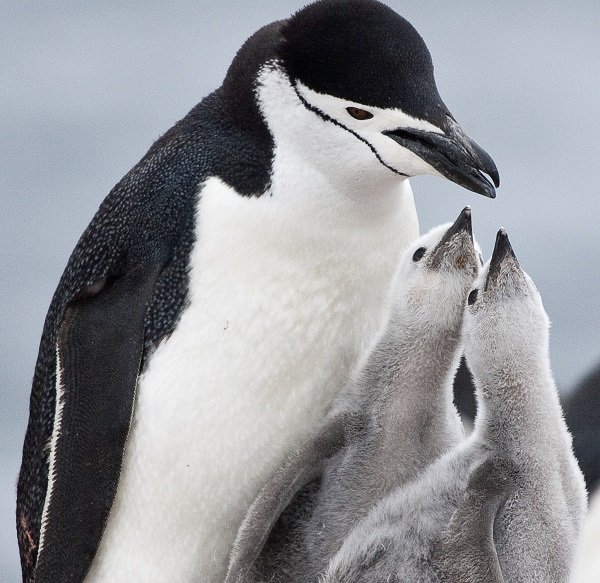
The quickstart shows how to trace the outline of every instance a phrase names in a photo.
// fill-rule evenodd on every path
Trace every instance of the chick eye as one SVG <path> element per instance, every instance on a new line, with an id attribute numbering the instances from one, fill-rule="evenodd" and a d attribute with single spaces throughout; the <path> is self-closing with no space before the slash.
<path id="1" fill-rule="evenodd" d="M 353 107 L 347 107 L 346 109 L 349 114 L 354 118 L 358 120 L 365 120 L 373 118 L 373 114 L 365 110 L 359 108 Z"/>
<path id="2" fill-rule="evenodd" d="M 412 259 L 414 262 L 418 262 L 424 255 L 426 251 L 426 247 L 419 247 L 414 253 Z"/>
<path id="3" fill-rule="evenodd" d="M 478 289 L 475 289 L 471 291 L 468 297 L 468 305 L 472 305 L 476 302 L 478 295 Z"/>

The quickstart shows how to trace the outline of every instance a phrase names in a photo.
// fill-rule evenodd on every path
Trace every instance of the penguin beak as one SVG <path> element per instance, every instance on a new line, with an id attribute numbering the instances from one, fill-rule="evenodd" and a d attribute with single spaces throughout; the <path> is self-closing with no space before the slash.
<path id="1" fill-rule="evenodd" d="M 471 213 L 471 209 L 468 205 L 461 212 L 456 220 L 446 232 L 435 248 L 432 252 L 430 258 L 430 267 L 437 267 L 442 263 L 447 251 L 447 246 L 454 238 L 467 234 L 469 238 L 471 246 L 473 246 L 473 239 Z"/>
<path id="2" fill-rule="evenodd" d="M 469 138 L 459 124 L 448 116 L 448 126 L 443 134 L 408 128 L 402 128 L 382 133 L 417 155 L 445 177 L 469 190 L 494 199 L 496 195 L 494 186 L 499 187 L 499 174 L 495 164 L 489 154 L 473 140 Z M 486 174 L 490 177 L 493 183 L 486 178 Z"/>
<path id="3" fill-rule="evenodd" d="M 484 291 L 490 287 L 494 287 L 500 273 L 502 264 L 506 261 L 513 261 L 518 268 L 520 266 L 509 240 L 505 229 L 500 229 L 497 234 L 495 245 L 489 267 L 485 285 Z"/>
<path id="4" fill-rule="evenodd" d="M 438 248 L 442 246 L 447 242 L 448 242 L 455 236 L 464 232 L 468 233 L 472 243 L 473 241 L 472 224 L 471 213 L 472 215 L 471 206 L 466 206 L 452 225 L 446 232 L 438 244 Z"/>

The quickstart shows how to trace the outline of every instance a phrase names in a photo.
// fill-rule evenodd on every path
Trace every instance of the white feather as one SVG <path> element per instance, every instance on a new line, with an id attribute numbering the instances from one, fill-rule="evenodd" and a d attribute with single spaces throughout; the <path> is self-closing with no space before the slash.
<path id="1" fill-rule="evenodd" d="M 48 513 L 53 491 L 54 484 L 56 476 L 56 450 L 58 438 L 60 434 L 62 425 L 62 415 L 64 407 L 64 389 L 60 353 L 58 345 L 56 347 L 56 364 L 55 387 L 55 412 L 53 430 L 50 442 L 49 465 L 48 484 L 42 514 L 38 552 L 38 557 L 41 555 L 45 540 L 45 536 L 48 518 Z"/>

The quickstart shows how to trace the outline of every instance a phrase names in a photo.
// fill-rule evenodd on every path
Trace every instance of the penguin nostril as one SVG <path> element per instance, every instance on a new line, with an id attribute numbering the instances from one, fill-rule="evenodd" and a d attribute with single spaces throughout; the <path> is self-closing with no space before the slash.
<path id="1" fill-rule="evenodd" d="M 353 107 L 347 107 L 346 109 L 349 114 L 354 118 L 360 120 L 364 120 L 373 118 L 373 114 L 365 110 L 359 108 Z"/>

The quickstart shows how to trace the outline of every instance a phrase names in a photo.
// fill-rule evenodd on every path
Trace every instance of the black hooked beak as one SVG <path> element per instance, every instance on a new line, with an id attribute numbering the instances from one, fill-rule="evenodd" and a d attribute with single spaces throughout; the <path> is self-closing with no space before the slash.
<path id="1" fill-rule="evenodd" d="M 500 272 L 500 268 L 504 261 L 509 260 L 513 261 L 518 266 L 519 264 L 515 254 L 509 241 L 507 233 L 505 229 L 500 229 L 497 234 L 494 248 L 488 272 L 484 289 L 487 290 L 489 286 L 494 284 L 496 281 Z"/>
<path id="2" fill-rule="evenodd" d="M 496 198 L 495 187 L 500 187 L 499 174 L 495 164 L 490 156 L 475 141 L 468 137 L 462 128 L 452 118 L 448 117 L 448 125 L 444 134 L 409 128 L 403 128 L 382 133 L 394 140 L 417 155 L 445 177 L 467 189 L 491 198 Z M 492 179 L 493 184 L 486 178 L 485 173 Z"/>

